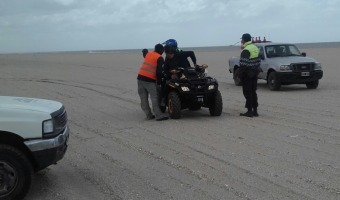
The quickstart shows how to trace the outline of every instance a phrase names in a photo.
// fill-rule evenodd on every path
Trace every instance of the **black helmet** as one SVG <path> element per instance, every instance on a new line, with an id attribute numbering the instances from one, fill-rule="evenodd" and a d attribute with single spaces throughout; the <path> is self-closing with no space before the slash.
<path id="1" fill-rule="evenodd" d="M 165 53 L 168 54 L 174 54 L 176 51 L 176 47 L 167 45 L 165 47 Z"/>

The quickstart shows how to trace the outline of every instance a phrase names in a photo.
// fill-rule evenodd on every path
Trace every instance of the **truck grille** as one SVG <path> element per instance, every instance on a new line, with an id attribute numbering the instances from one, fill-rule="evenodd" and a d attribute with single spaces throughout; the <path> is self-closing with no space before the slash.
<path id="1" fill-rule="evenodd" d="M 46 134 L 45 133 L 44 138 L 51 138 L 63 133 L 67 127 L 67 115 L 66 110 L 63 105 L 63 107 L 62 108 L 55 112 L 51 114 L 53 120 L 54 126 L 55 128 L 53 133 Z"/>
<path id="2" fill-rule="evenodd" d="M 191 79 L 190 81 L 191 87 L 191 91 L 194 92 L 204 92 L 206 89 L 207 84 L 207 80 L 205 79 Z"/>
<path id="3" fill-rule="evenodd" d="M 303 71 L 310 71 L 314 70 L 314 63 L 295 63 L 297 64 L 292 64 L 294 71 L 300 72 Z"/>
<path id="4" fill-rule="evenodd" d="M 58 115 L 53 118 L 55 123 L 56 129 L 56 133 L 58 134 L 63 133 L 67 125 L 67 115 L 66 110 L 63 106 L 63 109 Z"/>

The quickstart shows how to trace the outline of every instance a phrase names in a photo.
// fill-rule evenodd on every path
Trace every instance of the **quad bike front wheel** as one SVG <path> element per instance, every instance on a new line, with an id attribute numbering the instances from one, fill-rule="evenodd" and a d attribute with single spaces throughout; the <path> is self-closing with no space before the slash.
<path id="1" fill-rule="evenodd" d="M 214 93 L 214 97 L 213 95 L 211 102 L 209 109 L 211 117 L 212 116 L 220 116 L 222 112 L 223 106 L 222 96 L 219 90 L 218 90 Z"/>
<path id="2" fill-rule="evenodd" d="M 173 91 L 171 91 L 168 96 L 168 110 L 170 118 L 175 119 L 179 119 L 181 116 L 181 101 L 177 92 Z"/>

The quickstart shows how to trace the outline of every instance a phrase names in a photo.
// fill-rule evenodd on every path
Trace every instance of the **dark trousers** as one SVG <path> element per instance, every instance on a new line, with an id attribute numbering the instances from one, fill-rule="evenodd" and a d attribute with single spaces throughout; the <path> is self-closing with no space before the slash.
<path id="1" fill-rule="evenodd" d="M 167 100 L 168 90 L 168 88 L 166 86 L 166 80 L 163 80 L 161 84 L 160 95 L 160 97 L 165 99 L 166 100 Z"/>
<path id="2" fill-rule="evenodd" d="M 246 100 L 246 102 L 245 107 L 250 111 L 257 110 L 258 104 L 258 99 L 256 91 L 257 89 L 257 76 L 249 77 L 250 76 L 245 76 L 242 80 L 243 93 Z"/>

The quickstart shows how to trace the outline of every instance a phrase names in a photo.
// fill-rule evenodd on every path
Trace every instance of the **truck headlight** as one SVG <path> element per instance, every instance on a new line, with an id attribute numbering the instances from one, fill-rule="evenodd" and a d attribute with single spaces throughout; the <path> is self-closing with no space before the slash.
<path id="1" fill-rule="evenodd" d="M 209 85 L 208 88 L 208 90 L 212 90 L 215 89 L 215 85 Z"/>
<path id="2" fill-rule="evenodd" d="M 291 71 L 292 70 L 290 65 L 281 65 L 280 67 L 280 71 Z"/>
<path id="3" fill-rule="evenodd" d="M 54 131 L 54 127 L 52 119 L 44 121 L 43 122 L 43 134 L 52 133 Z"/>
<path id="4" fill-rule="evenodd" d="M 322 68 L 320 63 L 315 63 L 315 65 L 314 69 L 317 70 L 321 70 Z"/>
<path id="5" fill-rule="evenodd" d="M 186 91 L 184 92 L 189 91 L 191 90 L 188 88 L 189 87 L 183 86 L 181 87 L 182 91 Z"/>

